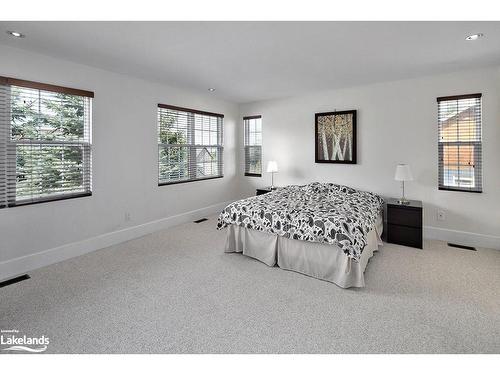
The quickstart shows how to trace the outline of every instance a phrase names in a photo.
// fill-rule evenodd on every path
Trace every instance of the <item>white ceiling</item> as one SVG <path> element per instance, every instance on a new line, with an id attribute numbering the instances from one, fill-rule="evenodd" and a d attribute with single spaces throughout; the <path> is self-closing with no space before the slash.
<path id="1" fill-rule="evenodd" d="M 435 74 L 468 68 L 500 65 L 500 22 L 0 22 L 0 43 L 155 81 L 205 91 L 210 87 L 218 89 L 212 95 L 240 103 L 294 95 L 308 91 L 336 88 Z M 482 32 L 486 37 L 474 42 L 465 41 L 466 35 Z M 27 34 L 25 39 L 11 38 L 5 30 L 15 30 Z"/>

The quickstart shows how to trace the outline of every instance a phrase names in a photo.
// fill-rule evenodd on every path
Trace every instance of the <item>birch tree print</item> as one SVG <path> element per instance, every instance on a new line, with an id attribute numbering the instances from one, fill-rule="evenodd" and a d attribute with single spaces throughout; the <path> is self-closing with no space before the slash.
<path id="1" fill-rule="evenodd" d="M 317 115 L 317 145 L 318 159 L 328 161 L 349 161 L 353 159 L 353 112 L 349 113 L 328 113 Z"/>

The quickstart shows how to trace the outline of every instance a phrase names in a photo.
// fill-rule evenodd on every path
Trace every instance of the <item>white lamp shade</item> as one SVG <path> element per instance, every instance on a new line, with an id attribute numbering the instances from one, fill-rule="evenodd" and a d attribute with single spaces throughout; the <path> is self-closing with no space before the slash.
<path id="1" fill-rule="evenodd" d="M 276 161 L 269 161 L 267 165 L 267 172 L 278 172 L 278 165 Z"/>
<path id="2" fill-rule="evenodd" d="M 405 164 L 398 164 L 396 168 L 395 175 L 394 179 L 397 181 L 412 181 L 413 177 L 409 165 Z"/>

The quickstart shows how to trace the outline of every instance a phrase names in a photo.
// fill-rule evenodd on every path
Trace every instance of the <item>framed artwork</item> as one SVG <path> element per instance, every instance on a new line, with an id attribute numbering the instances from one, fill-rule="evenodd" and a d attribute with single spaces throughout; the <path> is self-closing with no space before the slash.
<path id="1" fill-rule="evenodd" d="M 315 163 L 333 163 L 356 164 L 356 110 L 350 110 L 348 111 L 340 111 L 321 113 L 315 113 Z"/>

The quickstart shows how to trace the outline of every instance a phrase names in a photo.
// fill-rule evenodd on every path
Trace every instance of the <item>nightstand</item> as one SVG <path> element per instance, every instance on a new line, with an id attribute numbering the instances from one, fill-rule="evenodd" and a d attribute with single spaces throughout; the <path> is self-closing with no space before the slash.
<path id="1" fill-rule="evenodd" d="M 387 203 L 387 242 L 423 249 L 423 229 L 422 225 L 423 219 L 423 211 L 422 202 L 420 201 L 411 200 L 410 204 L 404 205 L 399 204 L 397 199 L 390 198 Z"/>
<path id="2" fill-rule="evenodd" d="M 272 190 L 271 188 L 272 187 L 266 187 L 262 188 L 257 188 L 256 191 L 256 195 L 260 195 L 268 193 L 272 191 L 273 190 L 276 190 L 276 188 L 275 186 Z"/>

